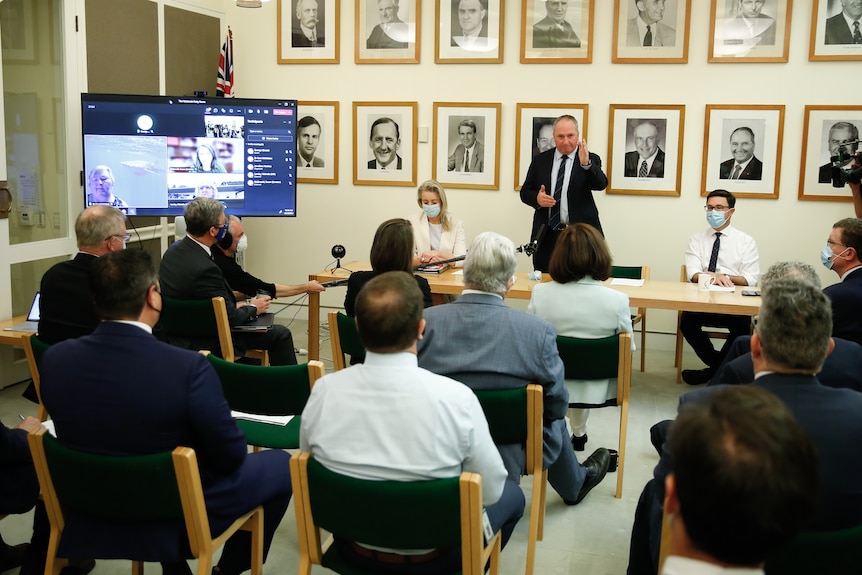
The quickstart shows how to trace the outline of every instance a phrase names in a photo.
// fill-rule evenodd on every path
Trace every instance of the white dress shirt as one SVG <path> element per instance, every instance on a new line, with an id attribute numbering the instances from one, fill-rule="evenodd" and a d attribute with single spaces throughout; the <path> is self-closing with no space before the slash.
<path id="1" fill-rule="evenodd" d="M 717 273 L 733 276 L 741 276 L 745 278 L 749 286 L 756 286 L 760 273 L 758 252 L 755 240 L 747 234 L 736 229 L 732 225 L 728 225 L 725 229 L 721 230 L 720 247 L 716 270 Z M 690 282 L 694 275 L 703 271 L 707 271 L 714 241 L 716 230 L 711 227 L 695 234 L 691 237 L 685 253 L 685 262 L 688 279 Z"/>

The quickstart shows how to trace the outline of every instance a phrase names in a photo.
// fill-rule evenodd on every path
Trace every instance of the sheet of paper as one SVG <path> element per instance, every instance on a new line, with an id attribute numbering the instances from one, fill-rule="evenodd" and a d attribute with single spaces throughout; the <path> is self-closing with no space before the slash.
<path id="1" fill-rule="evenodd" d="M 611 285 L 630 286 L 635 287 L 639 287 L 643 286 L 645 279 L 615 278 L 612 278 Z"/>
<path id="2" fill-rule="evenodd" d="M 237 411 L 231 411 L 231 415 L 236 419 L 242 419 L 250 421 L 275 425 L 284 426 L 292 420 L 294 416 L 293 415 L 279 416 L 271 416 L 241 412 Z"/>
<path id="3" fill-rule="evenodd" d="M 56 432 L 54 421 L 49 419 L 49 420 L 42 422 L 42 425 L 47 429 L 48 433 L 55 437 L 56 438 L 57 437 Z"/>
<path id="4" fill-rule="evenodd" d="M 736 291 L 734 286 L 727 287 L 723 286 L 711 285 L 709 289 L 709 291 L 720 292 L 732 292 Z"/>

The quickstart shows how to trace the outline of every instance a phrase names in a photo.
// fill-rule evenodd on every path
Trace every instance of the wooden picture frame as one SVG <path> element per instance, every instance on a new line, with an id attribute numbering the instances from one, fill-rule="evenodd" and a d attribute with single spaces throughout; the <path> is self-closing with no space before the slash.
<path id="1" fill-rule="evenodd" d="M 613 48 L 612 63 L 687 63 L 688 58 L 691 0 L 667 0 L 662 11 L 655 0 L 637 0 L 637 3 L 645 3 L 644 15 L 648 13 L 659 20 L 650 24 L 650 46 L 644 45 L 647 40 L 644 20 L 640 18 L 636 0 L 615 0 L 614 17 Z M 652 26 L 657 27 L 654 32 Z"/>
<path id="2" fill-rule="evenodd" d="M 353 102 L 354 151 L 353 172 L 353 185 L 406 186 L 416 186 L 416 177 L 418 133 L 417 124 L 418 102 Z M 385 162 L 385 167 L 380 166 Z"/>
<path id="3" fill-rule="evenodd" d="M 0 9 L 3 13 L 2 21 L 7 24 L 2 31 L 2 52 L 4 60 L 20 64 L 36 64 L 38 60 L 38 48 L 36 40 L 36 11 L 33 7 L 37 4 L 31 0 L 7 0 L 0 4 Z"/>
<path id="4" fill-rule="evenodd" d="M 706 105 L 701 195 L 705 196 L 713 189 L 726 189 L 738 197 L 777 199 L 779 197 L 784 115 L 785 105 Z"/>
<path id="5" fill-rule="evenodd" d="M 801 200 L 852 201 L 850 189 L 846 185 L 840 188 L 833 187 L 831 183 L 832 156 L 837 155 L 840 145 L 845 145 L 845 153 L 853 153 L 862 148 L 859 144 L 845 144 L 846 141 L 858 140 L 860 127 L 862 129 L 862 106 L 816 105 L 805 106 L 802 161 L 800 167 L 799 191 L 797 196 Z"/>
<path id="6" fill-rule="evenodd" d="M 420 30 L 421 0 L 355 0 L 355 64 L 365 64 L 420 63 Z"/>
<path id="7" fill-rule="evenodd" d="M 685 115 L 685 105 L 639 105 L 611 104 L 610 109 L 608 153 L 606 167 L 609 183 L 606 193 L 611 194 L 668 196 L 680 197 L 683 160 L 683 142 Z"/>
<path id="8" fill-rule="evenodd" d="M 861 15 L 856 13 L 856 4 L 849 3 L 847 8 L 843 8 L 841 0 L 814 0 L 811 22 L 809 61 L 843 61 L 862 60 L 862 44 L 853 44 L 853 33 L 843 15 L 843 11 L 847 9 L 851 10 L 850 19 L 859 19 Z"/>
<path id="9" fill-rule="evenodd" d="M 277 63 L 282 64 L 339 64 L 340 23 L 340 2 L 336 0 L 278 0 L 277 13 Z M 303 26 L 297 14 L 303 9 L 307 11 L 314 9 L 316 16 L 316 24 L 313 39 L 307 36 L 308 31 Z"/>
<path id="10" fill-rule="evenodd" d="M 522 0 L 521 41 L 520 62 L 524 64 L 545 63 L 592 63 L 594 17 L 594 0 Z"/>
<path id="11" fill-rule="evenodd" d="M 296 143 L 297 183 L 338 184 L 339 148 L 338 130 L 339 122 L 339 109 L 340 105 L 338 101 L 299 101 L 298 106 L 296 132 Z M 310 117 L 313 122 L 305 119 Z"/>
<path id="12" fill-rule="evenodd" d="M 553 123 L 559 116 L 567 114 L 573 116 L 577 121 L 581 138 L 587 141 L 588 115 L 589 104 L 535 103 L 518 103 L 516 107 L 516 132 L 515 136 L 516 148 L 514 172 L 514 190 L 519 191 L 534 157 L 540 153 L 555 147 L 553 136 Z"/>
<path id="13" fill-rule="evenodd" d="M 478 63 L 497 64 L 503 61 L 504 0 L 487 0 L 487 9 L 482 9 L 479 0 L 438 0 L 435 4 L 435 64 L 458 63 Z M 468 33 L 462 26 L 458 11 L 462 2 L 465 15 L 464 22 L 472 27 Z"/>
<path id="14" fill-rule="evenodd" d="M 710 26 L 709 62 L 759 63 L 768 63 L 773 62 L 784 63 L 788 61 L 792 4 L 790 0 L 763 0 L 742 2 L 741 0 L 712 0 Z"/>
<path id="15" fill-rule="evenodd" d="M 501 103 L 434 102 L 434 116 L 432 166 L 432 178 L 438 181 L 446 187 L 453 188 L 499 190 L 499 155 Z"/>

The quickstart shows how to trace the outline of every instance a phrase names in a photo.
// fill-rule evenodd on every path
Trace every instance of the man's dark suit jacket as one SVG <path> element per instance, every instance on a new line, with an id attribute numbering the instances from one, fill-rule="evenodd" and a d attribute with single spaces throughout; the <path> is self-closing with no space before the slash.
<path id="1" fill-rule="evenodd" d="M 64 340 L 90 334 L 98 325 L 100 321 L 90 293 L 88 276 L 90 267 L 97 256 L 88 253 L 80 252 L 71 260 L 57 263 L 48 270 L 41 279 L 40 316 L 38 331 L 39 338 L 49 344 L 54 344 Z"/>
<path id="2" fill-rule="evenodd" d="M 581 48 L 581 42 L 574 30 L 569 22 L 565 20 L 559 26 L 551 17 L 545 17 L 534 25 L 533 30 L 533 48 Z"/>
<path id="3" fill-rule="evenodd" d="M 862 392 L 862 348 L 859 344 L 836 337 L 833 352 L 827 357 L 821 370 L 817 375 L 817 379 L 824 385 L 830 387 L 853 389 Z M 750 336 L 740 336 L 734 341 L 731 348 L 724 361 L 717 371 L 709 385 L 726 384 L 746 384 L 754 381 L 754 370 L 752 358 L 750 351 Z"/>
<path id="4" fill-rule="evenodd" d="M 853 35 L 845 20 L 842 12 L 827 19 L 825 27 L 825 35 L 824 42 L 826 45 L 839 44 L 854 44 Z"/>
<path id="5" fill-rule="evenodd" d="M 625 153 L 625 160 L 624 177 L 637 177 L 641 160 L 639 153 L 635 151 Z M 665 152 L 659 148 L 648 174 L 647 177 L 658 178 L 664 178 Z"/>
<path id="6" fill-rule="evenodd" d="M 747 180 L 762 180 L 762 162 L 755 157 L 753 157 L 746 167 L 740 174 L 738 179 Z M 719 179 L 730 179 L 734 168 L 735 160 L 731 159 L 725 161 L 720 164 L 720 170 Z"/>
<path id="7" fill-rule="evenodd" d="M 848 275 L 843 281 L 824 288 L 823 292 L 831 299 L 833 318 L 833 337 L 838 337 L 855 342 L 862 345 L 862 266 Z"/>
<path id="8" fill-rule="evenodd" d="M 402 169 L 402 159 L 400 155 L 396 155 L 396 165 L 395 169 L 400 170 Z M 368 169 L 377 169 L 377 161 L 378 160 L 374 159 L 367 162 Z M 387 168 L 388 169 L 392 169 L 392 165 L 391 161 Z"/>
<path id="9" fill-rule="evenodd" d="M 201 354 L 164 344 L 138 326 L 116 322 L 103 322 L 92 335 L 59 343 L 46 352 L 41 367 L 42 397 L 51 414 L 62 443 L 77 450 L 106 455 L 136 455 L 169 451 L 182 444 L 196 450 L 213 535 L 219 533 L 238 515 L 274 498 L 282 500 L 271 513 L 265 508 L 265 527 L 274 531 L 290 497 L 290 479 L 286 468 L 290 456 L 279 449 L 248 455 L 245 436 L 231 416 L 217 374 Z M 74 551 L 73 557 L 137 557 L 144 560 L 179 560 L 187 555 L 184 523 L 158 523 L 120 531 L 109 523 L 80 516 L 69 516 L 66 531 L 60 548 Z M 224 553 L 248 554 L 248 547 L 227 543 Z M 106 549 L 115 555 L 102 555 Z"/>
<path id="10" fill-rule="evenodd" d="M 409 46 L 407 43 L 398 41 L 384 32 L 380 24 L 378 24 L 373 29 L 366 41 L 366 45 L 367 49 L 405 49 Z M 406 29 L 407 25 L 402 21 L 392 23 L 396 25 L 400 24 Z"/>
<path id="11" fill-rule="evenodd" d="M 237 263 L 235 258 L 227 255 L 215 245 L 211 249 L 214 261 L 221 271 L 230 288 L 251 297 L 255 296 L 258 290 L 263 290 L 268 292 L 272 298 L 276 298 L 276 288 L 274 284 L 265 282 L 248 273 Z"/>
<path id="12" fill-rule="evenodd" d="M 818 176 L 818 183 L 831 183 L 832 179 L 832 163 L 828 163 L 820 166 Z"/>
<path id="13" fill-rule="evenodd" d="M 0 423 L 0 514 L 14 514 L 26 512 L 32 508 L 38 499 L 40 490 L 27 439 L 27 432 L 20 429 L 11 429 Z"/>
<path id="14" fill-rule="evenodd" d="M 295 28 L 292 29 L 292 47 L 325 47 L 325 39 L 323 31 L 323 26 L 318 25 L 317 29 L 318 31 L 316 43 L 312 43 L 303 33 L 301 29 Z"/>

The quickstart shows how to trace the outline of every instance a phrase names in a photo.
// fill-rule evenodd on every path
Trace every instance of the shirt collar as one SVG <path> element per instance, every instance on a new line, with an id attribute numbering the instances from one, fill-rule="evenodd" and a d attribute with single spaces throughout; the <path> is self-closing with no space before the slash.
<path id="1" fill-rule="evenodd" d="M 145 323 L 137 321 L 129 320 L 108 320 L 114 323 L 118 323 L 131 325 L 136 326 L 150 334 L 152 334 L 152 327 Z"/>
<path id="2" fill-rule="evenodd" d="M 862 266 L 858 265 L 851 268 L 846 271 L 841 276 L 839 280 L 843 282 L 845 278 L 853 272 L 857 270 Z"/>
<path id="3" fill-rule="evenodd" d="M 499 294 L 471 289 L 462 289 L 462 295 L 471 294 L 484 295 L 497 297 L 501 300 L 505 299 Z"/>
<path id="4" fill-rule="evenodd" d="M 390 367 L 418 367 L 418 359 L 416 354 L 408 352 L 380 353 L 367 351 L 364 364 L 369 366 Z"/>
<path id="5" fill-rule="evenodd" d="M 187 236 L 190 240 L 194 242 L 198 245 L 207 253 L 208 257 L 212 258 L 212 254 L 211 247 L 204 244 L 197 240 L 193 237 L 191 236 Z"/>

